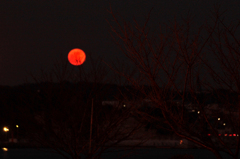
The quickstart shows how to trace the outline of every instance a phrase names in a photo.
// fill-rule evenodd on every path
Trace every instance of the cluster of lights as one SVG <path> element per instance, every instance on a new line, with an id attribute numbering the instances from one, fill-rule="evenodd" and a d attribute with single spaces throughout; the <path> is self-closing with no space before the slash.
<path id="1" fill-rule="evenodd" d="M 218 134 L 218 136 L 239 136 L 239 134 L 225 134 L 221 135 L 223 134 Z M 208 136 L 211 136 L 211 134 L 208 134 Z"/>
<path id="2" fill-rule="evenodd" d="M 196 110 L 193 109 L 192 112 L 195 112 Z M 200 114 L 200 111 L 197 111 L 197 113 Z M 220 120 L 220 118 L 217 119 Z M 225 124 L 226 123 L 222 124 L 225 125 Z"/>
<path id="3" fill-rule="evenodd" d="M 3 131 L 6 132 L 10 131 L 9 130 L 9 128 L 5 127 L 3 127 Z M 19 128 L 19 125 L 16 125 L 16 128 Z"/>
<path id="4" fill-rule="evenodd" d="M 227 123 L 223 123 L 223 126 L 227 125 L 225 124 Z M 218 121 L 220 121 L 220 118 L 218 118 Z"/>

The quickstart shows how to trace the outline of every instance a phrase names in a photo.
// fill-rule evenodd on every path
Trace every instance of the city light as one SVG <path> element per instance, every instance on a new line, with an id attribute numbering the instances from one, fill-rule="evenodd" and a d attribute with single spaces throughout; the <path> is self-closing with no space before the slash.
<path id="1" fill-rule="evenodd" d="M 3 151 L 7 151 L 9 150 L 5 147 L 3 147 L 2 149 Z"/>
<path id="2" fill-rule="evenodd" d="M 183 140 L 180 140 L 180 146 L 183 142 Z"/>
<path id="3" fill-rule="evenodd" d="M 217 119 L 220 120 L 220 118 Z"/>
<path id="4" fill-rule="evenodd" d="M 196 112 L 199 114 L 200 114 L 200 111 Z"/>
<path id="5" fill-rule="evenodd" d="M 224 126 L 227 124 L 223 123 Z"/>
<path id="6" fill-rule="evenodd" d="M 5 128 L 4 126 L 3 131 L 8 132 L 9 130 L 6 126 Z"/>
<path id="7" fill-rule="evenodd" d="M 16 129 L 17 128 L 20 126 L 16 125 Z"/>

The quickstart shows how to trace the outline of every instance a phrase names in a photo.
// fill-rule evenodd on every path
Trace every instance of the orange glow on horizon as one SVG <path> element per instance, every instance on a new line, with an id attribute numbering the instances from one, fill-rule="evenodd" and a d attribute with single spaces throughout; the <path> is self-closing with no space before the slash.
<path id="1" fill-rule="evenodd" d="M 76 66 L 80 65 L 84 63 L 86 59 L 86 55 L 83 50 L 76 48 L 74 49 L 72 49 L 68 54 L 68 60 L 71 64 Z"/>

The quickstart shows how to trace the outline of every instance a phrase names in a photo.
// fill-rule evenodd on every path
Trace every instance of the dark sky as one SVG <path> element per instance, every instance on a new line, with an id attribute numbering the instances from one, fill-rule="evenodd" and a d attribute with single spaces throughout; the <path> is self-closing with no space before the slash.
<path id="1" fill-rule="evenodd" d="M 2 0 L 0 3 L 0 46 L 1 50 L 0 57 L 0 85 L 14 85 L 23 84 L 28 76 L 27 72 L 31 72 L 37 74 L 41 68 L 47 70 L 53 68 L 53 61 L 61 57 L 67 57 L 68 52 L 74 48 L 81 48 L 87 53 L 87 58 L 90 53 L 95 57 L 99 56 L 108 61 L 113 61 L 116 57 L 124 60 L 119 50 L 113 42 L 109 34 L 110 28 L 106 21 L 111 19 L 111 15 L 107 11 L 111 3 L 113 11 L 117 12 L 123 16 L 126 20 L 130 20 L 134 17 L 138 20 L 143 20 L 153 6 L 154 8 L 152 12 L 151 24 L 157 25 L 172 19 L 173 15 L 185 14 L 190 9 L 200 19 L 206 18 L 206 16 L 213 7 L 213 4 L 217 2 L 222 5 L 222 8 L 228 9 L 227 17 L 233 20 L 240 17 L 240 0 L 230 0 L 226 1 L 222 0 L 64 0 Z"/>

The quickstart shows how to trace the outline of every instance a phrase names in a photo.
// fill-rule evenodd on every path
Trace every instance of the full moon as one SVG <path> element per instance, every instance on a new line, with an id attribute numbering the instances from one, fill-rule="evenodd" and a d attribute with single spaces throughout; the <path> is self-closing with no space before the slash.
<path id="1" fill-rule="evenodd" d="M 73 65 L 77 66 L 83 64 L 86 59 L 86 56 L 83 50 L 76 48 L 74 49 L 72 49 L 68 54 L 68 61 Z"/>

